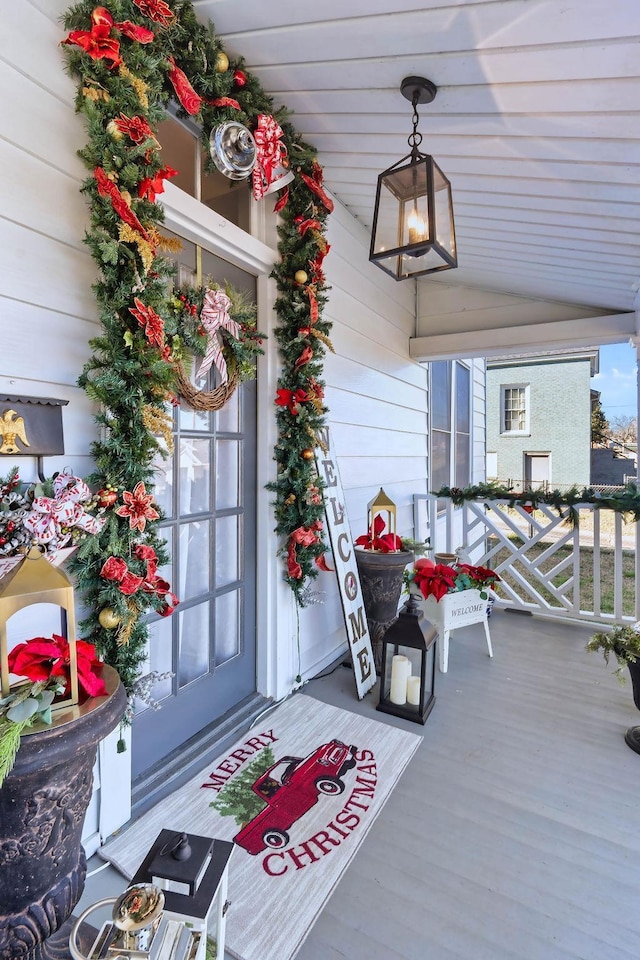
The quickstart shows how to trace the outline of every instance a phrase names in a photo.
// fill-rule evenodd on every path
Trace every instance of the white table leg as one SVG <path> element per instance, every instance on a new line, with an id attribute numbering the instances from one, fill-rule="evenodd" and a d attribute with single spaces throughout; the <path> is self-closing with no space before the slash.
<path id="1" fill-rule="evenodd" d="M 489 657 L 492 658 L 493 656 L 492 647 L 489 629 L 488 621 L 486 618 L 483 623 L 487 642 L 488 652 Z"/>
<path id="2" fill-rule="evenodd" d="M 446 673 L 448 668 L 449 640 L 450 631 L 446 629 L 443 629 L 439 637 L 439 664 L 440 672 Z"/>

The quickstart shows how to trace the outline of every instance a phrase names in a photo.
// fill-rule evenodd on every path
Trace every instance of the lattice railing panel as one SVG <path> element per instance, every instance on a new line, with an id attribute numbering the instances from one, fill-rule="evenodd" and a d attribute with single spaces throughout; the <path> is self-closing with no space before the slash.
<path id="1" fill-rule="evenodd" d="M 607 522 L 613 533 L 613 547 L 603 546 L 601 534 L 601 511 L 588 504 L 575 505 L 576 526 L 568 521 L 569 511 L 565 509 L 562 516 L 549 505 L 541 505 L 530 515 L 522 506 L 499 500 L 469 501 L 459 508 L 447 501 L 445 510 L 438 515 L 436 497 L 416 496 L 416 538 L 428 536 L 435 551 L 452 552 L 462 549 L 472 562 L 494 568 L 503 578 L 499 588 L 500 604 L 546 615 L 603 622 L 618 620 L 633 622 L 640 619 L 640 605 L 637 586 L 640 573 L 638 523 L 632 526 L 633 547 L 636 554 L 629 574 L 630 559 L 623 562 L 623 524 L 620 514 L 613 514 L 613 523 Z M 631 600 L 623 592 L 623 583 L 634 577 L 635 592 Z M 589 591 L 584 590 L 580 577 L 589 579 Z M 625 543 L 627 558 L 630 552 L 628 528 Z M 584 520 L 588 517 L 588 534 L 583 534 Z M 603 585 L 608 578 L 612 581 L 613 587 Z"/>

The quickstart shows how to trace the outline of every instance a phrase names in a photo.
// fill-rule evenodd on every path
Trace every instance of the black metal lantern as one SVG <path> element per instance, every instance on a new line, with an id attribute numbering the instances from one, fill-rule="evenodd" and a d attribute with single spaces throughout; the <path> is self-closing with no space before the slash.
<path id="1" fill-rule="evenodd" d="M 402 81 L 401 92 L 413 105 L 413 131 L 408 140 L 412 152 L 379 175 L 378 180 L 369 259 L 398 281 L 457 267 L 457 256 L 450 182 L 430 155 L 422 154 L 418 149 L 423 137 L 417 130 L 418 120 L 417 103 L 430 103 L 435 97 L 438 88 L 430 81 L 421 77 L 407 77 Z"/>
<path id="2" fill-rule="evenodd" d="M 414 599 L 410 598 L 402 609 L 397 620 L 387 631 L 382 640 L 382 659 L 380 685 L 380 698 L 377 710 L 419 723 L 424 724 L 435 703 L 435 651 L 437 632 L 429 622 L 424 619 Z"/>

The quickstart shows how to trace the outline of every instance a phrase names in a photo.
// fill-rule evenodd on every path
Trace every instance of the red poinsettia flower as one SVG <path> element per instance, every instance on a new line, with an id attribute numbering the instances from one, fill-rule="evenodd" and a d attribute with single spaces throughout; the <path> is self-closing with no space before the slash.
<path id="1" fill-rule="evenodd" d="M 164 180 L 178 175 L 178 171 L 168 166 L 163 166 L 153 177 L 145 178 L 139 183 L 138 193 L 139 197 L 155 203 L 156 194 L 164 192 Z"/>
<path id="2" fill-rule="evenodd" d="M 143 117 L 138 115 L 129 117 L 121 111 L 119 118 L 114 119 L 113 123 L 118 130 L 130 138 L 134 143 L 139 144 L 148 138 L 156 139 L 152 130 L 147 120 Z"/>
<path id="3" fill-rule="evenodd" d="M 78 45 L 94 60 L 103 59 L 112 61 L 113 65 L 117 65 L 121 62 L 119 41 L 110 35 L 114 20 L 105 8 L 96 7 L 91 15 L 92 26 L 89 31 L 76 30 L 70 32 L 68 37 L 62 43 L 66 45 Z"/>
<path id="4" fill-rule="evenodd" d="M 430 596 L 434 596 L 438 600 L 448 593 L 454 591 L 455 587 L 456 571 L 451 567 L 444 564 L 436 564 L 428 560 L 419 560 L 415 562 L 413 581 L 420 590 L 425 599 Z"/>
<path id="5" fill-rule="evenodd" d="M 76 640 L 76 647 L 78 678 L 79 687 L 91 697 L 105 695 L 107 692 L 104 680 L 95 672 L 102 667 L 97 657 L 95 647 L 91 644 L 82 640 Z M 68 645 L 65 641 L 67 651 L 65 659 L 65 666 L 68 670 L 69 662 Z"/>
<path id="6" fill-rule="evenodd" d="M 54 639 L 36 638 L 17 645 L 9 652 L 8 663 L 10 672 L 22 677 L 26 677 L 33 682 L 48 680 L 51 676 L 53 664 L 60 656 L 60 650 L 54 634 Z"/>
<path id="7" fill-rule="evenodd" d="M 27 678 L 33 682 L 45 681 L 53 677 L 60 677 L 65 680 L 65 696 L 70 690 L 70 669 L 71 655 L 69 643 L 66 638 L 53 634 L 52 638 L 36 638 L 17 645 L 10 653 L 8 659 L 10 671 L 18 676 Z M 101 665 L 93 645 L 79 639 L 76 643 L 76 656 L 79 687 L 90 696 L 99 696 L 107 693 L 104 682 L 96 671 L 100 669 Z"/>
<path id="8" fill-rule="evenodd" d="M 167 3 L 163 0 L 133 0 L 136 6 L 140 9 L 141 13 L 162 26 L 167 26 L 174 20 L 174 15 Z"/>
<path id="9" fill-rule="evenodd" d="M 479 586 L 490 585 L 501 580 L 500 576 L 493 569 L 462 563 L 457 563 L 455 569 L 459 572 L 465 574 Z"/>
<path id="10" fill-rule="evenodd" d="M 147 520 L 159 519 L 159 512 L 152 506 L 153 494 L 147 494 L 144 482 L 139 482 L 132 492 L 124 491 L 122 496 L 125 503 L 115 511 L 118 516 L 128 517 L 131 530 L 137 528 L 140 532 L 144 532 Z"/>
<path id="11" fill-rule="evenodd" d="M 145 44 L 153 41 L 154 36 L 153 32 L 130 21 L 116 23 L 107 9 L 103 7 L 95 7 L 91 14 L 92 26 L 89 31 L 71 31 L 68 37 L 61 43 L 71 45 L 78 45 L 94 60 L 102 59 L 111 60 L 113 65 L 118 65 L 121 61 L 119 41 L 110 35 L 113 28 L 134 41 Z"/>
<path id="12" fill-rule="evenodd" d="M 386 524 L 385 520 L 380 514 L 376 514 L 373 523 L 373 536 L 370 530 L 367 534 L 359 537 L 354 541 L 356 545 L 361 546 L 368 550 L 375 550 L 384 553 L 399 551 L 403 549 L 402 539 L 398 535 L 391 533 L 383 534 Z"/>
<path id="13" fill-rule="evenodd" d="M 138 297 L 134 298 L 135 308 L 129 308 L 129 312 L 138 320 L 140 326 L 144 327 L 145 336 L 150 345 L 158 347 L 162 349 L 164 346 L 164 321 L 151 306 L 145 305 Z"/>

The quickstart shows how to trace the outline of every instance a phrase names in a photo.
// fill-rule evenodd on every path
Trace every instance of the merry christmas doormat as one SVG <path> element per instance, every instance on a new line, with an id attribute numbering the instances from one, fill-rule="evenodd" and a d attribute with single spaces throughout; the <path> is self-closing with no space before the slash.
<path id="1" fill-rule="evenodd" d="M 420 742 L 421 737 L 297 694 L 265 717 L 226 753 L 101 850 L 102 856 L 131 878 L 163 827 L 234 841 L 236 845 L 230 863 L 226 951 L 240 960 L 288 960 L 296 953 Z"/>

